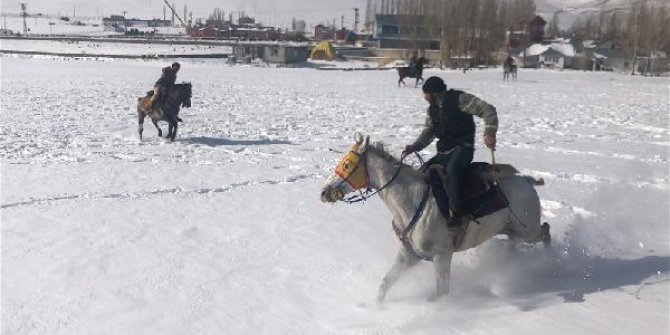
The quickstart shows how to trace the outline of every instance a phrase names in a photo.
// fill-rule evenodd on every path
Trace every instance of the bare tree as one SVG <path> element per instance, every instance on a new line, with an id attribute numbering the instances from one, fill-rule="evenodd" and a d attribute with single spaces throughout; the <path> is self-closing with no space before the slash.
<path id="1" fill-rule="evenodd" d="M 647 17 L 647 0 L 639 0 L 636 2 L 630 0 L 631 8 L 628 20 L 628 30 L 627 35 L 629 36 L 633 49 L 633 55 L 631 75 L 635 75 L 638 53 L 642 40 L 645 35 L 646 25 L 643 20 Z"/>
<path id="2" fill-rule="evenodd" d="M 547 28 L 547 35 L 551 37 L 554 37 L 558 35 L 559 31 L 559 19 L 558 12 L 555 12 L 553 15 L 551 20 Z"/>

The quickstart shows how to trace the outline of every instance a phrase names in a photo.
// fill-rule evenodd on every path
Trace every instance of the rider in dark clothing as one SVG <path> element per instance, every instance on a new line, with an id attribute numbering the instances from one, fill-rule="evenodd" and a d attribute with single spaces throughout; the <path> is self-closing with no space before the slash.
<path id="1" fill-rule="evenodd" d="M 447 173 L 440 176 L 448 178 L 442 180 L 449 199 L 449 203 L 452 214 L 448 223 L 448 227 L 458 227 L 466 220 L 462 202 L 462 180 L 469 165 L 472 161 L 474 152 L 475 126 L 472 115 L 478 116 L 485 120 L 484 139 L 485 145 L 493 150 L 495 148 L 498 123 L 496 109 L 491 105 L 473 95 L 458 90 L 448 89 L 441 78 L 433 76 L 427 79 L 423 87 L 424 98 L 430 105 L 427 111 L 427 116 L 423 130 L 417 139 L 411 144 L 406 146 L 402 155 L 406 155 L 421 150 L 438 138 L 437 147 L 437 154 L 430 160 L 445 167 Z"/>
<path id="2" fill-rule="evenodd" d="M 156 103 L 162 99 L 164 94 L 173 86 L 176 80 L 176 75 L 180 68 L 180 63 L 176 62 L 169 67 L 164 67 L 162 70 L 162 74 L 160 78 L 156 82 L 154 86 L 154 94 L 151 100 L 151 106 L 153 110 L 156 104 Z M 181 122 L 182 120 L 177 116 L 177 120 Z"/>
<path id="3" fill-rule="evenodd" d="M 510 56 L 509 55 L 505 61 L 506 66 L 511 69 L 514 65 L 515 62 L 514 59 Z"/>
<path id="4" fill-rule="evenodd" d="M 412 56 L 409 62 L 410 75 L 415 76 L 417 72 L 418 62 L 418 52 L 414 51 Z"/>

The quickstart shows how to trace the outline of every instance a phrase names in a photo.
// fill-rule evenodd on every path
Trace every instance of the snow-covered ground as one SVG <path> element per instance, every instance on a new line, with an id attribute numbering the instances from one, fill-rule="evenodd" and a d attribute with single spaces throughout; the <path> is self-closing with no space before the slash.
<path id="1" fill-rule="evenodd" d="M 26 18 L 26 26 L 29 30 L 27 35 L 46 35 L 50 34 L 69 35 L 98 36 L 113 36 L 124 35 L 121 33 L 117 33 L 112 30 L 105 30 L 101 18 L 73 18 L 69 21 L 65 21 L 56 16 L 35 16 Z M 11 16 L 7 15 L 3 15 L 0 22 L 3 28 L 12 30 L 14 34 L 23 34 L 23 18 L 16 15 Z M 75 24 L 78 20 L 79 24 Z"/>
<path id="2" fill-rule="evenodd" d="M 130 55 L 134 56 L 151 55 L 178 55 L 187 54 L 191 55 L 214 54 L 232 54 L 232 46 L 214 45 L 180 44 L 158 43 L 126 43 L 101 39 L 97 41 L 53 40 L 4 39 L 0 40 L 0 49 L 8 51 L 18 51 L 41 52 L 79 54 L 84 55 L 89 54 L 114 56 L 115 55 Z"/>
<path id="3" fill-rule="evenodd" d="M 501 69 L 462 72 L 427 69 L 425 75 L 440 75 L 449 85 L 475 94 L 497 106 L 500 123 L 496 161 L 517 165 L 525 173 L 545 178 L 547 185 L 538 188 L 545 220 L 552 224 L 553 246 L 549 253 L 540 247 L 509 251 L 503 240 L 492 240 L 478 248 L 454 256 L 451 295 L 436 303 L 425 300 L 433 288 L 432 265 L 423 263 L 400 280 L 383 306 L 370 305 L 383 275 L 392 262 L 399 244 L 390 228 L 390 215 L 378 198 L 354 205 L 320 203 L 320 187 L 342 156 L 339 152 L 351 146 L 356 130 L 384 143 L 395 155 L 419 133 L 427 107 L 418 88 L 397 88 L 395 71 L 318 71 L 311 69 L 232 67 L 217 61 L 184 61 L 178 79 L 194 83 L 193 108 L 181 110 L 184 121 L 174 144 L 157 137 L 150 121 L 145 122 L 145 140 L 138 140 L 135 99 L 149 89 L 168 61 L 107 61 L 1 57 L 2 110 L 0 131 L 2 238 L 2 334 L 642 334 L 667 334 L 670 329 L 670 168 L 669 78 L 632 77 L 606 73 L 520 69 L 518 82 L 503 82 Z M 489 161 L 490 156 L 478 138 L 475 160 Z"/>

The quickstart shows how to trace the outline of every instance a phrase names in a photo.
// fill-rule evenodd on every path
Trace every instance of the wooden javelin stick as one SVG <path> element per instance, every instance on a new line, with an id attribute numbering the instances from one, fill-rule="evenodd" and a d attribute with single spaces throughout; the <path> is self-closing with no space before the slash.
<path id="1" fill-rule="evenodd" d="M 495 160 L 494 149 L 492 148 L 490 148 L 492 158 L 492 162 L 494 179 L 494 185 L 497 185 L 498 183 L 497 170 Z"/>

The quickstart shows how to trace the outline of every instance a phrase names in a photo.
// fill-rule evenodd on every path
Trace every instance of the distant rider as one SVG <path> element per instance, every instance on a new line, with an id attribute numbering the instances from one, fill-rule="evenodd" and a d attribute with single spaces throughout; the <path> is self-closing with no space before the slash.
<path id="1" fill-rule="evenodd" d="M 155 109 L 156 104 L 163 98 L 163 95 L 168 93 L 171 87 L 175 84 L 177 73 L 180 69 L 180 65 L 178 62 L 174 62 L 171 66 L 163 68 L 161 77 L 157 81 L 154 86 L 154 93 L 151 99 L 151 110 Z M 177 121 L 181 122 L 182 120 L 177 116 Z"/>
<path id="2" fill-rule="evenodd" d="M 485 122 L 484 135 L 483 139 L 486 146 L 493 150 L 496 144 L 496 134 L 498 126 L 497 112 L 493 106 L 469 93 L 453 89 L 447 90 L 447 86 L 441 78 L 434 76 L 427 79 L 422 87 L 424 98 L 429 104 L 426 121 L 423 130 L 414 143 L 406 146 L 402 155 L 406 155 L 421 150 L 430 144 L 437 137 L 437 154 L 425 165 L 436 164 L 442 165 L 447 171 L 440 175 L 449 199 L 451 214 L 442 213 L 449 217 L 448 228 L 457 229 L 467 222 L 467 216 L 464 210 L 462 200 L 462 182 L 466 171 L 472 161 L 474 152 L 475 126 L 472 115 L 480 116 Z"/>
<path id="3" fill-rule="evenodd" d="M 511 70 L 515 64 L 514 58 L 510 56 L 509 55 L 505 61 L 505 64 L 507 68 Z"/>
<path id="4" fill-rule="evenodd" d="M 410 74 L 413 76 L 415 76 L 417 72 L 418 62 L 418 52 L 416 51 L 414 51 L 411 58 L 410 57 L 409 64 Z"/>

